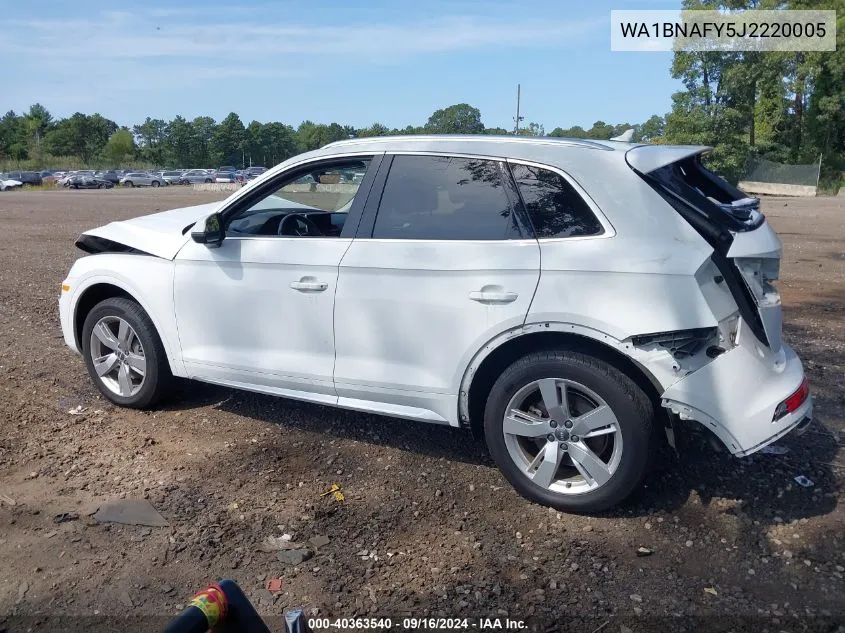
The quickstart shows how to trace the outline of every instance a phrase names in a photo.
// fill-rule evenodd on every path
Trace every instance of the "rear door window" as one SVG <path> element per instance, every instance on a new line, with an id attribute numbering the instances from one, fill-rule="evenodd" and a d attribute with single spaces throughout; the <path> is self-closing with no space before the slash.
<path id="1" fill-rule="evenodd" d="M 520 230 L 505 190 L 505 175 L 502 162 L 486 159 L 440 156 L 396 155 L 393 160 L 381 199 L 372 234 L 373 238 L 431 240 L 502 240 L 522 237 Z"/>
<path id="2" fill-rule="evenodd" d="M 537 238 L 554 238 L 592 236 L 603 233 L 603 227 L 583 198 L 567 180 L 556 172 L 538 167 L 520 164 L 511 164 L 511 170 Z"/>

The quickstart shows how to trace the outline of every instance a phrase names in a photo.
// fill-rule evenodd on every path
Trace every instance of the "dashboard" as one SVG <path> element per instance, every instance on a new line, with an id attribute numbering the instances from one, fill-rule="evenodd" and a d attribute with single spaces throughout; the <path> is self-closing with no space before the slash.
<path id="1" fill-rule="evenodd" d="M 278 236 L 282 222 L 286 216 L 291 215 L 304 216 L 313 223 L 323 236 L 339 237 L 348 214 L 344 212 L 332 212 L 316 210 L 308 210 L 300 208 L 277 208 L 273 209 L 263 209 L 232 221 L 227 228 L 227 234 L 234 236 Z M 283 235 L 298 235 L 295 233 L 287 233 Z"/>

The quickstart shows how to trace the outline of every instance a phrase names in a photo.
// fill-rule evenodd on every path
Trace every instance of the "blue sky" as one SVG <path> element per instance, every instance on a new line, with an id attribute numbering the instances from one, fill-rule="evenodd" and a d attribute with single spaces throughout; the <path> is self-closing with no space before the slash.
<path id="1" fill-rule="evenodd" d="M 679 0 L 548 1 L 500 0 L 335 1 L 197 0 L 131 2 L 0 0 L 4 17 L 0 24 L 0 51 L 5 75 L 0 93 L 0 110 L 24 110 L 33 102 L 42 102 L 55 116 L 97 112 L 128 126 L 148 116 L 163 118 L 209 115 L 219 120 L 233 110 L 245 121 L 280 121 L 296 125 L 304 119 L 363 127 L 377 121 L 389 126 L 421 125 L 435 109 L 465 101 L 479 108 L 485 125 L 512 128 L 517 83 L 521 83 L 524 121 L 542 123 L 548 132 L 556 126 L 591 125 L 595 120 L 639 122 L 670 110 L 670 96 L 681 84 L 669 76 L 671 54 L 610 52 L 610 9 L 678 9 Z"/>

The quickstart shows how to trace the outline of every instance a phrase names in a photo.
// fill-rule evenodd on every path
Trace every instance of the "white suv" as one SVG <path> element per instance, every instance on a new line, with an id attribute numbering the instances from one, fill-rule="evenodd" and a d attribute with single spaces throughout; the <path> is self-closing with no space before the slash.
<path id="1" fill-rule="evenodd" d="M 483 435 L 504 476 L 527 498 L 561 509 L 592 512 L 617 504 L 641 482 L 654 448 L 684 426 L 703 427 L 738 457 L 751 453 L 811 420 L 811 401 L 800 360 L 781 340 L 781 299 L 771 283 L 778 275 L 782 245 L 757 208 L 759 204 L 701 166 L 703 147 L 638 145 L 624 142 L 472 136 L 405 137 L 344 140 L 285 161 L 223 201 L 116 222 L 82 234 L 76 245 L 94 255 L 77 260 L 61 288 L 60 317 L 66 343 L 82 355 L 96 387 L 112 402 L 129 407 L 152 407 L 174 376 L 409 419 L 467 428 Z"/>

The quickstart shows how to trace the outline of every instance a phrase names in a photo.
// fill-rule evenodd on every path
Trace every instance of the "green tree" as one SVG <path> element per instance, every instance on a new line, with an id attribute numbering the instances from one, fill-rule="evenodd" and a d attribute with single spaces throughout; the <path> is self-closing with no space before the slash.
<path id="1" fill-rule="evenodd" d="M 52 155 L 73 156 L 80 157 L 85 164 L 89 164 L 93 158 L 101 154 L 110 137 L 118 128 L 116 123 L 96 113 L 91 116 L 78 112 L 69 117 L 60 121 L 45 135 L 45 147 Z"/>
<path id="2" fill-rule="evenodd" d="M 566 129 L 560 127 L 556 127 L 550 132 L 549 136 L 555 137 L 576 138 L 586 138 L 587 133 L 582 127 L 577 125 Z"/>
<path id="3" fill-rule="evenodd" d="M 212 134 L 211 147 L 212 156 L 219 164 L 234 165 L 240 165 L 244 162 L 245 142 L 245 129 L 238 115 L 233 112 L 228 115 L 217 125 Z"/>
<path id="4" fill-rule="evenodd" d="M 655 114 L 650 117 L 647 121 L 640 125 L 634 137 L 634 140 L 646 142 L 652 142 L 664 135 L 665 121 L 663 117 Z"/>
<path id="5" fill-rule="evenodd" d="M 545 134 L 544 128 L 542 124 L 532 122 L 527 125 L 519 129 L 519 135 L 526 136 L 544 136 Z"/>
<path id="6" fill-rule="evenodd" d="M 11 109 L 0 120 L 0 159 L 17 161 L 27 159 L 28 153 L 26 138 L 26 129 L 23 117 L 19 116 Z"/>
<path id="7" fill-rule="evenodd" d="M 40 157 L 42 150 L 43 140 L 45 135 L 50 128 L 53 118 L 47 109 L 38 102 L 30 106 L 29 111 L 23 116 L 29 145 L 31 149 L 30 153 Z"/>
<path id="8" fill-rule="evenodd" d="M 154 119 L 147 117 L 143 123 L 133 126 L 132 130 L 140 145 L 140 151 L 142 158 L 146 161 L 159 165 L 164 165 L 168 157 L 166 138 L 168 134 L 168 126 L 167 122 L 161 119 Z"/>
<path id="9" fill-rule="evenodd" d="M 216 124 L 213 118 L 205 116 L 198 116 L 190 123 L 191 137 L 191 164 L 196 166 L 210 167 L 215 161 L 219 167 L 219 163 L 216 156 L 212 156 L 211 149 L 213 141 Z"/>
<path id="10" fill-rule="evenodd" d="M 263 126 L 263 165 L 269 167 L 277 164 L 293 156 L 297 153 L 297 143 L 296 132 L 291 126 L 276 122 L 272 122 Z"/>
<path id="11" fill-rule="evenodd" d="M 301 123 L 297 131 L 298 144 L 301 151 L 310 151 L 323 146 L 329 143 L 348 138 L 348 132 L 344 127 L 337 123 L 332 123 L 328 125 L 322 124 L 317 124 L 309 120 L 307 120 Z"/>
<path id="12" fill-rule="evenodd" d="M 382 124 L 377 122 L 367 128 L 363 128 L 356 131 L 355 136 L 362 137 L 367 137 L 386 136 L 391 134 L 391 130 Z"/>
<path id="13" fill-rule="evenodd" d="M 126 162 L 133 158 L 136 150 L 135 141 L 133 134 L 128 128 L 120 128 L 110 136 L 103 151 L 103 156 L 108 161 L 111 166 L 121 166 Z"/>
<path id="14" fill-rule="evenodd" d="M 464 103 L 437 110 L 430 116 L 425 126 L 425 132 L 439 134 L 475 134 L 482 133 L 484 129 L 479 109 Z"/>
<path id="15" fill-rule="evenodd" d="M 164 163 L 170 166 L 187 168 L 188 166 L 205 163 L 198 162 L 194 155 L 194 133 L 192 124 L 178 114 L 167 126 L 166 135 L 162 140 L 163 151 L 166 158 Z"/>

